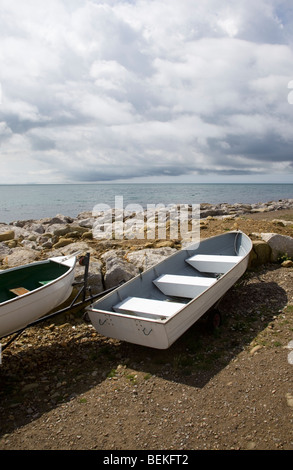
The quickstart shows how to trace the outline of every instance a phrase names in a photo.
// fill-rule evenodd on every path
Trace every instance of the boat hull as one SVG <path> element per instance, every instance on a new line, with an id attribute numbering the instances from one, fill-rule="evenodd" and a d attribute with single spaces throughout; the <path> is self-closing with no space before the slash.
<path id="1" fill-rule="evenodd" d="M 196 248 L 189 247 L 185 250 L 181 250 L 162 262 L 146 271 L 109 294 L 103 299 L 93 304 L 87 309 L 90 320 L 97 331 L 104 336 L 114 338 L 132 343 L 159 349 L 167 349 L 202 316 L 217 303 L 244 273 L 247 268 L 252 244 L 249 238 L 241 232 L 231 232 L 205 240 Z M 213 245 L 219 256 L 230 255 L 235 248 L 236 242 L 241 253 L 232 267 L 226 267 L 226 272 L 221 274 L 219 278 L 197 296 L 182 303 L 182 308 L 176 313 L 167 317 L 162 316 L 153 319 L 136 313 L 131 312 L 119 313 L 119 309 L 115 312 L 113 308 L 117 301 L 125 299 L 132 291 L 137 296 L 143 298 L 159 296 L 150 286 L 154 284 L 154 280 L 164 273 L 174 273 L 178 270 L 185 274 L 192 275 L 192 268 L 185 267 L 187 259 L 199 252 L 212 253 Z M 164 300 L 162 296 L 157 298 Z"/>
<path id="2" fill-rule="evenodd" d="M 18 297 L 5 301 L 0 304 L 0 337 L 4 337 L 22 329 L 34 321 L 45 315 L 62 303 L 68 299 L 72 292 L 72 286 L 74 278 L 74 270 L 76 262 L 76 257 L 72 257 L 67 259 L 63 257 L 50 258 L 55 262 L 59 263 L 68 268 L 61 276 L 33 290 Z M 47 262 L 38 262 L 30 265 L 22 266 L 3 271 L 3 274 L 11 273 L 17 276 L 21 269 L 27 268 L 31 266 L 40 266 Z"/>

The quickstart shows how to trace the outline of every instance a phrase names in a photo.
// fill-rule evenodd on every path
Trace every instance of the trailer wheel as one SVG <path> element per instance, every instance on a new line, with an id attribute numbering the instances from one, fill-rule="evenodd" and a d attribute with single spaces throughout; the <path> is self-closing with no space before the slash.
<path id="1" fill-rule="evenodd" d="M 220 311 L 216 309 L 212 309 L 208 315 L 208 327 L 210 331 L 216 330 L 221 327 L 222 321 L 222 317 Z"/>

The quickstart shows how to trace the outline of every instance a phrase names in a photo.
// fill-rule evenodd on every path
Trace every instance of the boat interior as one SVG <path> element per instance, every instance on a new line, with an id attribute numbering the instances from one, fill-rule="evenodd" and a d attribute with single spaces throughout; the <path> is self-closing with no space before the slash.
<path id="1" fill-rule="evenodd" d="M 34 263 L 21 267 L 0 271 L 0 303 L 13 299 L 41 287 L 65 274 L 70 269 L 67 265 L 62 265 L 51 260 L 47 260 L 42 263 Z"/>
<path id="2" fill-rule="evenodd" d="M 165 320 L 179 312 L 186 304 L 212 286 L 221 277 L 240 261 L 247 252 L 241 232 L 232 232 L 222 237 L 220 236 L 205 240 L 195 247 L 191 246 L 176 253 L 120 287 L 115 291 L 94 304 L 91 309 L 101 311 L 138 316 L 144 318 L 151 318 L 155 320 Z"/>

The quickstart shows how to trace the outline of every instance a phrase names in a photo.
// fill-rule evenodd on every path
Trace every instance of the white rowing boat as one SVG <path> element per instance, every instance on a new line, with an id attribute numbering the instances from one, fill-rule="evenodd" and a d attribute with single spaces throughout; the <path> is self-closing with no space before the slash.
<path id="1" fill-rule="evenodd" d="M 247 269 L 252 242 L 242 231 L 235 231 L 202 240 L 199 244 L 182 249 L 158 264 L 119 287 L 87 308 L 89 318 L 96 330 L 102 335 L 133 343 L 160 349 L 166 349 L 172 344 L 201 317 L 215 305 L 243 274 Z"/>
<path id="2" fill-rule="evenodd" d="M 72 292 L 76 259 L 75 254 L 64 258 L 64 256 L 51 258 L 47 260 L 29 264 L 0 271 L 0 337 L 9 335 L 25 327 L 35 320 L 42 317 L 68 299 Z"/>

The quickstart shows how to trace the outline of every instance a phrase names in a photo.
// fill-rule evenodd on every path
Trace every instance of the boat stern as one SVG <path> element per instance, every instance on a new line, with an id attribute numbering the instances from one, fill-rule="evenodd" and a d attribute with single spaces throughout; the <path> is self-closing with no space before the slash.
<path id="1" fill-rule="evenodd" d="M 113 338 L 140 345 L 158 349 L 166 349 L 170 346 L 165 324 L 161 322 L 157 322 L 152 320 L 147 320 L 131 315 L 123 315 L 110 312 L 101 311 L 97 310 L 93 307 L 87 307 L 87 312 L 91 322 L 96 331 L 103 336 Z"/>

